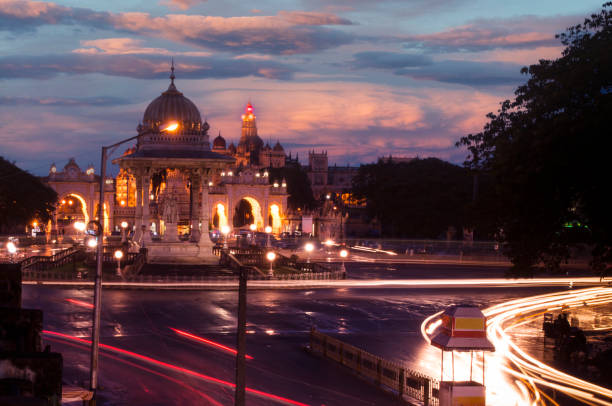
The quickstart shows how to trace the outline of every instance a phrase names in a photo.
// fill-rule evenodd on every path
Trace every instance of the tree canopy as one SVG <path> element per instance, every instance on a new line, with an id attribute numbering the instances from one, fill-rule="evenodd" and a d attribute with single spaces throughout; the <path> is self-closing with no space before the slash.
<path id="1" fill-rule="evenodd" d="M 609 188 L 610 127 L 612 114 L 612 3 L 605 3 L 600 13 L 593 15 L 557 36 L 566 47 L 557 60 L 541 60 L 536 64 L 522 69 L 522 73 L 528 76 L 527 82 L 516 89 L 514 99 L 502 102 L 499 112 L 487 114 L 489 120 L 482 132 L 463 137 L 457 144 L 468 148 L 466 167 L 492 177 L 495 188 L 494 220 L 507 244 L 507 251 L 517 271 L 527 271 L 541 261 L 551 268 L 556 268 L 569 255 L 576 242 L 593 246 L 594 264 L 601 269 L 611 260 L 612 218 L 608 201 L 604 197 Z"/>
<path id="2" fill-rule="evenodd" d="M 23 231 L 23 227 L 32 221 L 47 222 L 55 207 L 57 196 L 55 191 L 41 182 L 38 178 L 19 168 L 0 156 L 0 232 L 5 233 Z"/>
<path id="3" fill-rule="evenodd" d="M 316 204 L 307 174 L 299 164 L 297 165 L 290 165 L 280 168 L 268 168 L 270 183 L 277 182 L 281 182 L 284 178 L 287 182 L 288 206 L 290 210 L 305 209 L 313 209 L 316 205 Z"/>
<path id="4" fill-rule="evenodd" d="M 380 219 L 383 235 L 391 237 L 436 238 L 447 231 L 449 226 L 453 226 L 459 231 L 467 222 L 466 214 L 472 198 L 472 178 L 468 170 L 435 158 L 427 158 L 398 163 L 382 159 L 374 164 L 362 165 L 353 181 L 353 193 L 356 198 L 366 198 L 368 215 Z"/>

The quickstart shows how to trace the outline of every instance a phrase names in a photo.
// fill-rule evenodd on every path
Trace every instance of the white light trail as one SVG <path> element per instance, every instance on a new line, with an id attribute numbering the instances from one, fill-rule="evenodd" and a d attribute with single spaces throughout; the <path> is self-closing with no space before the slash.
<path id="1" fill-rule="evenodd" d="M 351 288 L 409 288 L 414 289 L 438 287 L 458 288 L 475 287 L 525 287 L 548 286 L 567 286 L 571 283 L 575 286 L 589 286 L 600 285 L 600 279 L 596 277 L 582 277 L 566 278 L 543 278 L 521 279 L 489 278 L 433 279 L 351 279 L 327 280 L 249 280 L 249 288 L 269 289 L 284 288 L 302 289 L 307 288 L 338 288 L 342 287 Z M 211 281 L 177 282 L 160 281 L 156 282 L 139 282 L 103 281 L 103 286 L 119 288 L 187 289 L 213 288 L 211 289 L 237 288 L 238 284 L 237 279 L 228 281 L 210 280 Z M 93 286 L 93 281 L 23 281 L 22 284 L 43 285 L 76 286 Z"/>
<path id="2" fill-rule="evenodd" d="M 608 304 L 612 302 L 612 288 L 597 287 L 571 291 L 567 291 L 541 295 L 513 300 L 487 308 L 483 312 L 487 318 L 487 331 L 489 338 L 496 346 L 496 353 L 492 357 L 496 366 L 508 376 L 514 377 L 508 382 L 514 385 L 507 388 L 500 388 L 500 382 L 495 381 L 493 388 L 498 391 L 514 390 L 514 396 L 524 400 L 520 404 L 537 406 L 544 405 L 559 405 L 541 390 L 546 387 L 563 393 L 586 404 L 612 406 L 612 391 L 608 389 L 570 375 L 549 366 L 526 353 L 507 335 L 510 330 L 546 312 L 565 309 Z M 421 331 L 426 341 L 430 342 L 429 336 L 435 329 L 434 325 L 439 319 L 440 312 L 429 317 L 422 323 Z M 489 364 L 486 373 L 488 377 L 495 372 Z"/>

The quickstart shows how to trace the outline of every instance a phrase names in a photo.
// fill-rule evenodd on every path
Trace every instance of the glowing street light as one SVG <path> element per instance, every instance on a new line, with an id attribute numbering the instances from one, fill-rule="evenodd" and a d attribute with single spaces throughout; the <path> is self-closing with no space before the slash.
<path id="1" fill-rule="evenodd" d="M 98 244 L 97 239 L 95 238 L 90 238 L 87 242 L 88 247 L 92 248 L 96 248 Z"/>
<path id="2" fill-rule="evenodd" d="M 76 221 L 74 224 L 74 228 L 80 233 L 82 233 L 84 232 L 86 228 L 86 224 L 85 223 L 80 221 Z"/>
<path id="3" fill-rule="evenodd" d="M 310 256 L 312 252 L 314 249 L 314 244 L 310 242 L 309 242 L 305 244 L 304 249 L 308 254 L 307 261 L 307 263 L 310 263 Z"/>
<path id="4" fill-rule="evenodd" d="M 120 225 L 122 229 L 122 243 L 125 243 L 127 240 L 126 231 L 126 227 L 127 229 L 128 225 L 127 221 L 122 221 L 120 224 Z"/>
<path id="5" fill-rule="evenodd" d="M 276 258 L 276 254 L 274 252 L 270 251 L 266 254 L 266 257 L 269 262 L 270 262 L 270 266 L 268 274 L 270 275 L 268 276 L 273 276 L 273 263 Z"/>
<path id="6" fill-rule="evenodd" d="M 228 248 L 228 243 L 227 241 L 228 235 L 230 231 L 230 227 L 227 225 L 223 225 L 221 228 L 221 232 L 224 236 L 224 241 L 223 248 L 226 249 Z"/>
<path id="7" fill-rule="evenodd" d="M 256 231 L 256 224 L 250 224 L 249 228 L 252 232 Z"/>
<path id="8" fill-rule="evenodd" d="M 266 245 L 269 249 L 270 245 L 270 235 L 272 231 L 272 227 L 270 226 L 266 226 L 264 230 L 267 235 L 267 245 Z"/>
<path id="9" fill-rule="evenodd" d="M 346 273 L 346 270 L 344 262 L 345 260 L 348 256 L 348 251 L 345 249 L 341 249 L 343 250 L 340 250 L 339 254 L 342 259 L 341 266 L 341 272 Z"/>
<path id="10" fill-rule="evenodd" d="M 14 256 L 16 254 L 17 250 L 17 248 L 14 242 L 13 241 L 9 241 L 6 245 L 6 247 L 11 259 L 11 262 L 13 262 Z"/>
<path id="11" fill-rule="evenodd" d="M 15 254 L 17 250 L 17 249 L 16 245 L 12 242 L 9 242 L 5 245 L 7 245 L 7 249 L 10 254 Z"/>
<path id="12" fill-rule="evenodd" d="M 121 269 L 120 264 L 121 260 L 123 257 L 123 252 L 120 250 L 116 250 L 114 254 L 114 255 L 117 260 L 117 275 L 120 276 L 121 274 Z"/>

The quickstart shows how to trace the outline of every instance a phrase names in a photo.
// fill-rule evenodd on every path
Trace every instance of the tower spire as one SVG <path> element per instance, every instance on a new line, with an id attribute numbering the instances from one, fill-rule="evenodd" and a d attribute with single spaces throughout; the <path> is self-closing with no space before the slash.
<path id="1" fill-rule="evenodd" d="M 174 60 L 172 56 L 171 63 L 171 72 L 170 77 L 171 81 L 171 85 L 174 85 L 175 74 L 174 73 L 175 69 L 174 64 Z"/>

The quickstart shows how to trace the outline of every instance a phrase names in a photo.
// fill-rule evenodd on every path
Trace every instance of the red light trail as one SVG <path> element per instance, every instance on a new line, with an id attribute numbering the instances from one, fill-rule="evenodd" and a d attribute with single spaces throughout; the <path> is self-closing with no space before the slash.
<path id="1" fill-rule="evenodd" d="M 184 331 L 169 327 L 171 330 L 180 335 L 194 340 L 200 342 L 219 348 L 223 350 L 231 353 L 235 355 L 238 353 L 235 349 L 225 346 L 221 344 L 195 335 Z M 249 355 L 244 355 L 248 359 L 253 359 L 253 357 Z"/>
<path id="2" fill-rule="evenodd" d="M 197 378 L 201 379 L 208 382 L 226 387 L 235 388 L 235 384 L 227 381 L 216 378 L 185 368 L 158 360 L 150 357 L 109 345 L 100 343 L 100 348 L 109 351 L 117 353 L 142 361 L 156 365 Z M 247 387 L 245 391 L 254 395 L 289 405 L 302 406 L 309 406 L 303 403 L 279 396 Z M 43 330 L 43 334 L 64 339 L 78 342 L 84 344 L 91 345 L 91 341 L 61 333 L 47 330 Z"/>
<path id="3" fill-rule="evenodd" d="M 66 298 L 65 300 L 70 303 L 83 307 L 85 307 L 93 309 L 94 307 L 95 306 L 91 303 L 89 303 L 79 300 L 70 298 Z"/>

